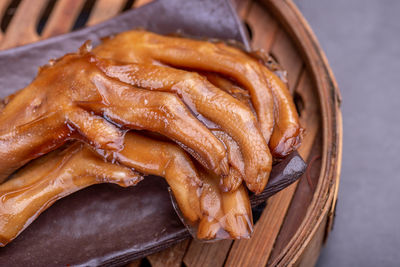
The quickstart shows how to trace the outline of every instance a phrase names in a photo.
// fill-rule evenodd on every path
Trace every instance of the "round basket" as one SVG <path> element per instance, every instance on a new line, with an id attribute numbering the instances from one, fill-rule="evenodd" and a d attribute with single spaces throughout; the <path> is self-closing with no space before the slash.
<path id="1" fill-rule="evenodd" d="M 180 266 L 184 265 L 189 266 L 279 266 L 294 265 L 311 266 L 316 263 L 320 250 L 332 227 L 338 190 L 341 161 L 342 129 L 340 106 L 340 93 L 327 61 L 312 31 L 292 0 L 234 0 L 234 5 L 247 28 L 253 49 L 263 49 L 272 54 L 288 73 L 288 82 L 299 112 L 302 124 L 307 131 L 299 152 L 308 164 L 307 171 L 300 180 L 268 199 L 266 207 L 256 225 L 253 237 L 249 240 L 232 241 L 226 240 L 214 243 L 201 243 L 191 240 L 186 240 L 168 249 L 131 263 L 130 266 Z M 56 35 L 69 31 L 82 8 L 91 8 L 90 17 L 85 24 L 92 25 L 112 17 L 127 8 L 139 6 L 151 1 L 147 0 L 126 1 L 122 0 L 101 0 L 93 1 L 71 0 L 48 1 L 54 5 L 49 12 L 56 13 L 49 17 L 48 25 L 40 34 L 31 26 L 39 21 L 47 0 L 30 1 L 24 0 L 19 5 L 12 21 L 7 30 L 7 35 L 0 34 L 0 49 L 4 49 Z M 14 2 L 19 1 L 6 0 L 0 2 L 0 15 Z"/>
<path id="2" fill-rule="evenodd" d="M 193 241 L 186 241 L 162 252 L 147 257 L 152 266 L 161 266 L 166 262 L 180 267 L 181 261 L 187 266 L 311 266 L 315 265 L 322 247 L 332 227 L 338 191 L 341 161 L 342 135 L 342 125 L 340 107 L 340 92 L 325 56 L 307 22 L 291 0 L 236 0 L 234 3 L 239 15 L 247 27 L 253 49 L 262 49 L 269 52 L 287 70 L 289 86 L 300 114 L 302 124 L 307 131 L 299 152 L 308 164 L 308 169 L 299 181 L 269 199 L 267 205 L 255 227 L 255 231 L 251 240 L 231 241 L 224 241 L 212 244 L 205 244 Z"/>

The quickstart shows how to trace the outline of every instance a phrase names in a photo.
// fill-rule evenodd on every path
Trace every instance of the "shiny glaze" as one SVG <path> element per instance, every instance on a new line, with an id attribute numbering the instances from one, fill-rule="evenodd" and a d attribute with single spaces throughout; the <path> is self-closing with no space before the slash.
<path id="1" fill-rule="evenodd" d="M 241 151 L 239 146 L 237 142 L 230 137 L 226 132 L 219 130 L 212 130 L 212 132 L 217 138 L 223 142 L 228 152 L 228 160 L 230 164 L 230 169 L 228 175 L 220 179 L 220 185 L 221 189 L 225 192 L 231 191 L 232 192 L 236 190 L 242 184 L 245 165 Z"/>
<path id="2" fill-rule="evenodd" d="M 144 129 L 160 133 L 176 141 L 184 147 L 206 167 L 213 170 L 217 174 L 228 174 L 229 169 L 224 146 L 209 130 L 192 115 L 190 111 L 179 98 L 172 94 L 161 92 L 151 92 L 128 85 L 106 76 L 97 68 L 95 63 L 98 59 L 92 55 L 85 53 L 80 54 L 70 54 L 41 68 L 35 80 L 11 99 L 0 114 L 0 181 L 4 180 L 13 171 L 27 162 L 63 144 L 66 140 L 74 138 L 84 140 L 94 147 L 111 151 L 118 151 L 122 149 L 124 131 L 120 129 L 99 115 L 104 116 L 120 126 L 136 129 Z"/>
<path id="3" fill-rule="evenodd" d="M 212 174 L 201 168 L 199 171 L 203 181 L 203 192 L 201 196 L 201 208 L 204 214 L 198 225 L 197 236 L 200 239 L 218 239 L 235 238 L 233 239 L 249 238 L 253 230 L 252 214 L 251 209 L 250 202 L 247 191 L 242 184 L 234 192 L 222 192 L 219 187 L 217 180 Z"/>
<path id="4" fill-rule="evenodd" d="M 267 143 L 275 157 L 284 157 L 300 144 L 302 132 L 294 104 L 286 85 L 268 68 L 242 51 L 224 44 L 161 36 L 143 31 L 132 31 L 120 34 L 94 49 L 95 54 L 112 60 L 99 59 L 83 48 L 79 54 L 70 54 L 41 68 L 38 76 L 28 87 L 9 97 L 0 107 L 0 180 L 19 167 L 31 160 L 55 149 L 70 139 L 84 140 L 97 150 L 96 154 L 86 145 L 76 143 L 61 151 L 54 152 L 32 163 L 17 173 L 15 177 L 0 186 L 0 243 L 5 244 L 14 238 L 44 210 L 57 200 L 91 184 L 109 182 L 126 186 L 135 184 L 142 178 L 132 168 L 145 174 L 152 174 L 165 177 L 186 220 L 192 224 L 199 220 L 197 236 L 202 239 L 229 238 L 248 238 L 252 231 L 251 209 L 247 191 L 241 183 L 244 178 L 249 189 L 257 193 L 261 192 L 267 183 L 272 162 Z M 209 170 L 200 167 L 198 172 L 189 157 L 178 147 L 172 143 L 156 141 L 135 133 L 126 134 L 126 129 L 149 130 L 169 137 L 184 148 Z M 170 68 L 165 65 L 208 71 L 208 75 Z M 113 60 L 119 60 L 131 64 L 119 63 Z M 103 161 L 99 154 L 110 161 Z M 250 92 L 251 98 L 241 86 Z M 255 109 L 259 123 L 253 113 Z M 237 86 L 229 79 L 236 80 Z M 222 187 L 217 183 L 220 178 Z"/>
<path id="5" fill-rule="evenodd" d="M 146 174 L 158 175 L 164 177 L 171 188 L 180 209 L 186 220 L 192 224 L 198 221 L 210 221 L 213 217 L 214 224 L 201 224 L 198 237 L 209 239 L 217 236 L 203 235 L 204 232 L 226 232 L 230 238 L 248 237 L 252 232 L 251 216 L 250 202 L 246 191 L 242 185 L 239 189 L 232 193 L 224 193 L 220 189 L 213 174 L 203 171 L 200 177 L 189 157 L 180 147 L 170 142 L 160 141 L 132 132 L 125 135 L 124 148 L 113 157 L 118 163 L 107 162 L 100 156 L 104 151 L 93 152 L 88 145 L 76 142 L 68 147 L 53 152 L 30 163 L 13 175 L 12 179 L 0 185 L 0 246 L 4 246 L 12 240 L 40 215 L 45 210 L 58 200 L 81 189 L 97 183 L 115 183 L 121 186 L 133 186 L 143 178 L 136 171 Z M 219 195 L 218 203 L 209 199 L 213 195 Z M 251 223 L 244 228 L 243 221 Z"/>
<path id="6" fill-rule="evenodd" d="M 101 70 L 108 76 L 115 78 L 125 83 L 151 90 L 164 91 L 177 94 L 194 113 L 199 119 L 199 114 L 218 125 L 227 133 L 239 144 L 245 165 L 244 171 L 240 168 L 230 171 L 229 177 L 233 177 L 242 176 L 251 190 L 255 192 L 261 192 L 265 186 L 268 179 L 271 168 L 269 150 L 261 132 L 258 127 L 256 118 L 249 107 L 245 105 L 240 101 L 216 87 L 199 74 L 182 70 L 148 64 L 126 64 L 117 66 L 115 64 L 106 64 L 103 59 L 98 65 Z M 241 177 L 235 185 L 229 185 L 225 186 L 225 190 L 234 190 L 241 181 Z M 224 143 L 228 150 L 228 160 L 237 157 L 236 155 L 229 156 L 230 144 Z M 235 168 L 235 162 L 230 162 Z M 218 138 L 223 142 L 222 138 Z"/>
<path id="7" fill-rule="evenodd" d="M 242 88 L 226 77 L 221 76 L 220 74 L 209 72 L 202 72 L 201 74 L 210 82 L 217 87 L 222 90 L 226 92 L 235 98 L 239 100 L 244 104 L 250 108 L 251 108 L 252 112 L 256 115 L 254 108 L 252 105 L 250 96 L 248 91 Z"/>
<path id="8" fill-rule="evenodd" d="M 62 114 L 52 113 L 30 123 L 24 124 L 14 128 L 2 128 L 2 124 L 0 124 L 0 183 L 4 181 L 11 173 L 31 160 L 36 158 L 53 150 L 60 146 L 66 140 L 73 136 L 73 130 L 65 125 L 65 119 Z"/>
<path id="9" fill-rule="evenodd" d="M 132 168 L 141 173 L 164 177 L 171 188 L 180 209 L 186 219 L 191 223 L 196 222 L 201 216 L 199 197 L 201 193 L 202 182 L 199 177 L 197 172 L 190 158 L 181 148 L 170 142 L 159 141 L 130 131 L 125 137 L 124 148 L 122 151 L 114 154 L 114 159 L 126 166 Z"/>
<path id="10" fill-rule="evenodd" d="M 182 149 L 172 143 L 155 140 L 133 132 L 129 132 L 125 138 L 125 147 L 123 151 L 116 153 L 115 158 L 122 164 L 133 168 L 142 173 L 156 175 L 164 177 L 171 188 L 178 206 L 184 217 L 191 225 L 200 219 L 197 235 L 198 239 L 213 239 L 219 237 L 211 234 L 204 235 L 204 233 L 218 233 L 227 232 L 226 238 L 240 238 L 249 237 L 252 231 L 252 227 L 250 202 L 248 194 L 243 185 L 240 185 L 233 193 L 223 192 L 218 185 L 218 178 L 213 173 L 207 172 L 199 166 L 197 171 L 192 161 Z M 219 199 L 210 200 L 210 196 L 219 196 Z M 214 221 L 215 224 L 203 223 L 207 221 Z M 244 221 L 249 224 L 243 224 Z"/>
<path id="11" fill-rule="evenodd" d="M 300 125 L 298 114 L 291 95 L 287 87 L 277 75 L 265 68 L 264 70 L 265 76 L 271 86 L 273 95 L 275 102 L 275 123 L 269 144 L 272 155 L 275 157 L 281 158 L 286 156 L 298 148 L 301 142 L 304 129 Z"/>
<path id="12" fill-rule="evenodd" d="M 13 179 L 9 180 L 0 186 L 0 246 L 4 246 L 17 236 L 46 209 L 59 199 L 91 185 L 101 183 L 115 183 L 123 187 L 134 185 L 142 179 L 141 175 L 126 167 L 106 162 L 86 146 L 81 143 L 76 143 L 71 146 L 60 151 L 55 151 L 29 164 L 14 175 Z"/>
<path id="13" fill-rule="evenodd" d="M 121 33 L 112 38 L 106 39 L 104 43 L 95 48 L 94 52 L 103 57 L 112 58 L 120 61 L 160 63 L 174 66 L 214 72 L 226 75 L 234 79 L 250 92 L 253 105 L 258 116 L 262 132 L 274 155 L 278 157 L 284 157 L 296 148 L 301 143 L 301 135 L 303 131 L 298 123 L 298 116 L 293 101 L 285 84 L 270 70 L 260 62 L 239 49 L 227 45 L 223 43 L 214 43 L 187 39 L 183 38 L 163 36 L 148 32 L 135 30 Z M 270 144 L 271 135 L 275 136 Z M 274 120 L 278 126 L 274 128 Z M 118 46 L 118 50 L 112 48 Z M 274 104 L 278 106 L 274 110 Z"/>
<path id="14" fill-rule="evenodd" d="M 265 76 L 271 86 L 274 99 L 274 112 L 275 122 L 273 131 L 270 139 L 269 146 L 274 157 L 281 158 L 286 156 L 298 148 L 301 143 L 302 137 L 304 131 L 299 122 L 298 114 L 291 95 L 284 82 L 274 73 L 264 68 Z M 227 92 L 239 100 L 246 105 L 252 108 L 252 104 L 246 96 L 244 89 L 241 88 L 226 78 L 214 73 L 202 73 L 208 80 L 219 88 Z"/>
<path id="15" fill-rule="evenodd" d="M 271 90 L 274 102 L 274 127 L 269 142 L 269 146 L 274 157 L 283 158 L 298 148 L 301 142 L 304 130 L 300 125 L 297 111 L 292 97 L 285 82 L 287 78 L 282 75 L 281 67 L 263 51 L 258 51 L 247 55 L 259 61 L 261 70 L 263 72 L 266 83 Z M 240 51 L 231 47 L 226 47 L 233 53 L 243 56 L 248 56 Z"/>
<path id="16" fill-rule="evenodd" d="M 226 232 L 225 238 L 232 238 L 237 239 L 250 237 L 252 230 L 251 212 L 250 201 L 246 190 L 243 185 L 239 184 L 238 189 L 233 192 L 223 192 L 218 184 L 218 177 L 198 166 L 197 170 L 188 155 L 180 148 L 172 143 L 155 140 L 133 132 L 129 132 L 125 137 L 125 147 L 123 151 L 116 153 L 115 157 L 117 161 L 142 173 L 156 175 L 164 177 L 171 188 L 178 206 L 184 217 L 191 225 L 200 219 L 197 235 L 198 239 L 210 239 L 219 238 L 218 234 Z"/>
<path id="17" fill-rule="evenodd" d="M 98 55 L 105 58 L 110 58 L 124 62 L 136 62 L 161 63 L 173 66 L 214 72 L 226 75 L 234 79 L 245 87 L 250 92 L 253 104 L 257 113 L 265 140 L 268 142 L 273 129 L 273 99 L 271 89 L 266 83 L 264 77 L 261 64 L 236 48 L 231 47 L 223 43 L 213 43 L 182 38 L 158 35 L 153 33 L 139 30 L 134 30 L 121 33 L 111 38 L 105 39 L 103 43 L 95 48 L 93 52 Z"/>
<path id="18" fill-rule="evenodd" d="M 250 238 L 253 231 L 253 223 L 252 212 L 248 192 L 244 185 L 242 183 L 235 191 L 222 193 L 222 206 L 224 213 L 224 221 L 221 221 L 222 227 L 224 229 L 229 233 L 231 238 L 237 239 L 246 238 Z"/>

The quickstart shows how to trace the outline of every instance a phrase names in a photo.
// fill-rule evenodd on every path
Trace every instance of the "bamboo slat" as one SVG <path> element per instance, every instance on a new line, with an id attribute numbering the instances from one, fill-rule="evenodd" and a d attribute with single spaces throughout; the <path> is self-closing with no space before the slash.
<path id="1" fill-rule="evenodd" d="M 180 267 L 188 245 L 189 245 L 190 241 L 191 240 L 185 240 L 169 248 L 157 253 L 151 255 L 147 257 L 147 258 L 153 267 Z"/>
<path id="2" fill-rule="evenodd" d="M 322 135 L 322 162 L 320 170 L 320 175 L 313 199 L 305 216 L 296 233 L 281 252 L 273 264 L 285 265 L 288 262 L 295 262 L 300 259 L 307 246 L 313 239 L 317 230 L 324 222 L 325 216 L 332 208 L 336 185 L 339 180 L 340 170 L 339 165 L 341 156 L 341 135 L 340 112 L 339 108 L 340 102 L 340 96 L 339 91 L 324 54 L 319 47 L 314 35 L 306 22 L 298 10 L 291 1 L 269 0 L 263 1 L 270 10 L 276 15 L 277 19 L 281 21 L 288 31 L 303 57 L 317 89 L 319 100 L 321 105 Z"/>
<path id="3" fill-rule="evenodd" d="M 137 267 L 141 266 L 142 260 L 140 259 L 138 260 L 136 260 L 126 265 L 128 266 L 125 267 Z"/>
<path id="4" fill-rule="evenodd" d="M 244 19 L 248 17 L 248 11 L 249 11 L 251 6 L 253 3 L 253 1 L 251 0 L 232 0 L 233 4 L 240 18 Z"/>
<path id="5" fill-rule="evenodd" d="M 232 0 L 241 18 L 248 26 L 252 39 L 252 47 L 270 52 L 287 71 L 290 90 L 298 103 L 301 123 L 306 129 L 306 135 L 298 152 L 310 163 L 309 178 L 312 182 L 311 187 L 306 175 L 298 182 L 270 198 L 264 212 L 255 227 L 255 232 L 251 240 L 232 241 L 228 240 L 212 243 L 202 243 L 191 240 L 184 241 L 164 251 L 148 256 L 146 260 L 133 261 L 129 266 L 134 267 L 149 263 L 153 266 L 225 266 L 270 266 L 293 264 L 301 266 L 309 266 L 315 264 L 321 245 L 331 227 L 337 194 L 341 155 L 341 117 L 339 108 L 340 95 L 335 81 L 322 52 L 318 49 L 318 45 L 309 27 L 291 0 Z M 0 50 L 71 31 L 87 0 L 57 0 L 55 5 L 43 29 L 42 36 L 38 35 L 36 28 L 44 10 L 51 0 L 22 0 L 10 22 L 5 33 L 0 31 Z M 84 11 L 90 14 L 85 25 L 93 25 L 117 15 L 126 4 L 127 0 L 95 0 L 93 9 Z M 0 17 L 1 19 L 12 0 L 0 0 Z M 135 0 L 131 8 L 136 8 L 152 1 L 150 0 Z"/>
<path id="6" fill-rule="evenodd" d="M 311 242 L 307 244 L 309 246 L 305 247 L 304 251 L 299 258 L 295 261 L 293 265 L 295 266 L 302 267 L 314 266 L 316 263 L 322 247 L 324 238 L 325 230 L 326 230 L 324 226 L 325 225 L 328 218 L 328 216 L 324 216 L 323 223 L 319 225 L 318 229 L 315 232 L 312 237 Z M 271 263 L 272 267 L 275 263 Z"/>
<path id="7" fill-rule="evenodd" d="M 238 264 L 245 266 L 262 266 L 266 265 L 275 245 L 278 234 L 280 231 L 297 186 L 297 182 L 293 185 L 272 197 L 268 200 L 266 209 L 264 211 L 262 216 L 256 226 L 253 238 L 250 240 L 240 241 L 236 241 L 232 248 L 226 263 L 226 266 L 235 266 Z M 299 152 L 303 158 L 307 158 L 311 150 L 318 126 L 313 124 L 319 120 L 315 120 L 316 111 L 313 106 L 317 104 L 312 104 L 307 106 L 302 114 L 301 121 L 303 126 L 310 130 L 310 134 L 305 137 Z M 311 83 L 300 82 L 296 91 L 302 92 L 311 86 Z M 301 81 L 305 80 L 308 75 L 304 72 Z M 277 38 L 276 42 L 282 41 Z M 263 253 L 254 253 L 258 251 Z M 309 114 L 314 115 L 308 117 Z M 249 255 L 254 255 L 251 257 L 247 256 Z"/>
<path id="8" fill-rule="evenodd" d="M 138 0 L 134 1 L 132 8 L 133 6 L 133 8 L 137 8 L 141 6 L 149 3 L 153 1 L 154 0 Z"/>
<path id="9" fill-rule="evenodd" d="M 187 266 L 194 267 L 213 266 L 218 267 L 223 265 L 226 259 L 226 255 L 227 255 L 233 242 L 230 240 L 225 240 L 212 243 L 204 243 L 196 241 L 192 241 L 183 261 Z"/>
<path id="10" fill-rule="evenodd" d="M 210 244 L 193 241 L 188 248 L 187 252 L 185 256 L 184 261 L 187 266 L 206 266 L 212 262 L 214 266 L 222 266 L 233 242 L 230 240 L 226 240 Z M 234 0 L 233 3 L 239 15 L 242 20 L 246 20 L 247 17 L 252 4 L 252 0 Z M 213 261 L 215 257 L 215 263 Z M 224 260 L 221 259 L 224 258 Z"/>
<path id="11" fill-rule="evenodd" d="M 256 226 L 252 239 L 234 242 L 226 262 L 226 266 L 236 266 L 236 264 L 247 266 L 264 266 L 268 260 L 292 199 L 297 187 L 296 183 L 269 199 L 262 216 Z M 248 22 L 252 18 L 257 21 L 259 26 L 253 27 L 253 41 L 252 45 L 267 51 L 271 48 L 271 54 L 278 53 L 275 56 L 284 69 L 288 71 L 292 75 L 288 76 L 289 84 L 293 89 L 297 84 L 298 77 L 299 79 L 302 62 L 293 45 L 290 40 L 281 29 L 277 29 L 278 25 L 271 17 L 261 15 L 262 6 L 257 3 L 253 3 L 249 16 Z M 278 50 L 281 46 L 285 49 Z M 260 23 L 260 17 L 264 19 Z M 308 128 L 310 125 L 303 125 Z M 302 155 L 303 157 L 308 155 Z"/>
<path id="12" fill-rule="evenodd" d="M 257 50 L 262 49 L 266 51 L 270 51 L 272 44 L 275 39 L 275 36 L 278 29 L 278 24 L 274 18 L 270 14 L 266 13 L 263 7 L 257 2 L 253 2 L 251 6 L 247 15 L 246 20 L 251 27 L 252 31 L 252 48 Z"/>
<path id="13" fill-rule="evenodd" d="M 104 21 L 113 17 L 119 13 L 122 9 L 125 2 L 125 0 L 97 0 L 93 8 L 88 21 L 86 25 L 94 25 Z"/>
<path id="14" fill-rule="evenodd" d="M 244 1 L 235 3 L 239 9 L 238 12 L 242 19 L 248 22 L 251 27 L 252 33 L 252 48 L 263 49 L 268 52 L 275 37 L 275 33 L 277 28 L 277 23 L 267 14 L 261 10 L 261 6 L 255 2 L 249 3 L 249 1 Z M 220 256 L 224 253 L 228 257 L 229 250 L 224 249 L 229 246 L 231 246 L 232 241 L 225 241 L 224 245 L 218 246 L 217 243 L 212 245 L 208 244 L 197 244 L 189 247 L 187 255 L 184 262 L 189 266 L 199 266 L 205 263 L 210 263 L 209 260 L 213 260 L 216 254 Z M 192 255 L 202 255 L 207 259 L 203 261 L 203 257 L 196 256 L 194 259 Z M 247 242 L 245 241 L 236 241 L 232 244 L 235 249 L 237 242 Z M 214 262 L 215 266 L 221 266 L 215 262 Z M 267 30 L 265 30 L 265 25 L 267 25 Z M 258 235 L 255 231 L 254 236 Z"/>
<path id="15" fill-rule="evenodd" d="M 286 213 L 287 208 L 290 203 L 293 194 L 297 186 L 297 182 L 290 186 L 270 198 L 267 202 L 267 206 L 263 212 L 261 217 L 255 226 L 253 237 L 248 240 L 235 241 L 227 259 L 225 266 L 265 266 L 267 262 L 275 241 L 276 236 L 277 236 Z"/>
<path id="16" fill-rule="evenodd" d="M 0 1 L 0 18 L 4 18 L 3 17 L 5 14 L 6 10 L 9 5 L 11 1 L 12 0 L 2 0 L 4 1 Z M 0 44 L 1 44 L 4 33 L 3 32 L 1 28 L 0 30 Z"/>
<path id="17" fill-rule="evenodd" d="M 85 2 L 84 0 L 58 0 L 44 28 L 42 35 L 42 39 L 44 39 L 71 31 L 74 24 Z"/>
<path id="18" fill-rule="evenodd" d="M 282 30 L 284 29 L 279 29 L 276 34 L 276 39 L 271 49 L 272 56 L 276 58 L 279 63 L 287 72 L 287 77 L 289 85 L 289 89 L 292 93 L 294 91 L 294 87 L 296 86 L 303 63 L 299 54 L 296 48 L 293 43 L 290 39 L 288 35 Z"/>
<path id="19" fill-rule="evenodd" d="M 300 77 L 299 84 L 296 89 L 297 94 L 301 95 L 302 99 L 308 99 L 301 111 L 301 115 L 300 119 L 301 123 L 307 130 L 301 146 L 298 151 L 303 158 L 307 160 L 309 166 L 306 174 L 300 179 L 298 188 L 293 197 L 292 202 L 288 210 L 287 215 L 283 223 L 278 236 L 275 242 L 274 249 L 271 254 L 271 259 L 275 259 L 279 253 L 283 249 L 294 234 L 298 225 L 303 219 L 307 208 L 312 199 L 316 183 L 318 182 L 318 177 L 319 173 L 317 168 L 318 166 L 315 167 L 316 172 L 310 172 L 312 185 L 308 185 L 307 174 L 314 165 L 310 165 L 310 161 L 320 154 L 320 146 L 316 146 L 315 141 L 318 140 L 317 136 L 320 132 L 321 127 L 319 117 L 319 113 L 320 111 L 317 98 L 309 89 L 313 85 L 308 74 L 304 69 Z"/>
<path id="20" fill-rule="evenodd" d="M 21 45 L 39 40 L 39 37 L 36 31 L 36 26 L 38 22 L 39 17 L 46 4 L 48 0 L 38 0 L 34 1 L 26 0 L 22 0 L 14 16 L 13 16 L 1 43 L 0 49 L 5 49 Z"/>

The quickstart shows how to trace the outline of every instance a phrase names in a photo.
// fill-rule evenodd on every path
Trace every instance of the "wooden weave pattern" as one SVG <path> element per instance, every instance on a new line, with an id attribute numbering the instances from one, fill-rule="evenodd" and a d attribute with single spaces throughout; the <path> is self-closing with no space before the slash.
<path id="1" fill-rule="evenodd" d="M 289 88 L 294 97 L 300 114 L 301 122 L 307 132 L 299 152 L 305 160 L 312 163 L 303 178 L 294 184 L 270 198 L 250 240 L 233 241 L 227 240 L 206 245 L 193 240 L 187 240 L 161 252 L 149 256 L 145 259 L 132 262 L 130 266 L 148 265 L 155 266 L 228 266 L 263 266 L 276 263 L 282 264 L 282 253 L 288 253 L 296 240 L 292 240 L 301 223 L 306 221 L 311 215 L 310 207 L 317 201 L 317 193 L 324 189 L 321 179 L 325 178 L 321 174 L 324 139 L 322 131 L 321 99 L 312 76 L 307 65 L 316 63 L 306 62 L 294 43 L 272 11 L 267 11 L 265 3 L 278 1 L 232 0 L 240 16 L 247 26 L 254 49 L 263 49 L 273 55 L 288 73 Z M 0 49 L 5 49 L 33 42 L 70 31 L 86 25 L 93 25 L 108 19 L 129 8 L 136 8 L 152 0 L 7 0 L 0 0 L 0 9 L 1 28 L 0 35 Z M 297 259 L 296 264 L 308 266 L 315 263 L 325 235 L 325 224 L 331 224 L 331 214 L 327 212 L 314 220 L 321 220 L 320 227 L 312 233 L 310 244 Z M 278 0 L 284 4 L 291 1 Z M 337 159 L 340 165 L 340 150 Z M 334 199 L 337 194 L 336 186 Z M 339 176 L 338 172 L 332 175 Z"/>

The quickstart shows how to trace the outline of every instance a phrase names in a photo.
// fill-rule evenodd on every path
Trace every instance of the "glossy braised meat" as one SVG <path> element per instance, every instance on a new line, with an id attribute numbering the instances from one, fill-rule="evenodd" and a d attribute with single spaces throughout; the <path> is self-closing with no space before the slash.
<path id="1" fill-rule="evenodd" d="M 272 90 L 275 101 L 274 103 L 275 107 L 275 120 L 274 129 L 269 142 L 269 146 L 272 154 L 275 157 L 281 158 L 286 156 L 295 150 L 300 145 L 303 133 L 304 130 L 300 127 L 297 111 L 289 91 L 287 90 L 277 90 L 277 88 L 285 88 L 285 83 L 275 75 L 270 79 L 272 85 L 274 85 Z M 252 109 L 252 103 L 246 91 L 230 80 L 217 74 L 207 72 L 209 73 L 202 73 L 209 81 L 217 87 L 233 96 Z"/>
<path id="2" fill-rule="evenodd" d="M 245 105 L 249 107 L 256 116 L 251 100 L 251 98 L 248 91 L 244 89 L 235 83 L 231 80 L 219 74 L 210 72 L 201 72 L 202 75 L 210 82 L 220 89 L 226 92 L 240 101 Z"/>
<path id="3" fill-rule="evenodd" d="M 195 163 L 190 158 L 180 147 L 170 142 L 161 141 L 132 132 L 128 132 L 125 137 L 124 148 L 121 152 L 115 154 L 114 158 L 118 162 L 139 172 L 145 174 L 157 175 L 165 178 L 173 193 L 179 208 L 187 222 L 192 225 L 200 220 L 198 227 L 197 236 L 200 239 L 213 239 L 218 237 L 239 239 L 250 237 L 253 230 L 251 208 L 248 193 L 243 185 L 239 185 L 237 190 L 230 192 L 224 192 L 218 185 L 219 177 L 200 166 L 195 167 Z"/>
<path id="4" fill-rule="evenodd" d="M 32 83 L 12 97 L 0 114 L 0 181 L 4 179 L 15 170 L 29 161 L 53 150 L 61 145 L 68 139 L 82 139 L 94 147 L 103 149 L 109 152 L 116 152 L 123 148 L 123 141 L 124 131 L 116 125 L 126 128 L 137 129 L 145 129 L 162 134 L 179 143 L 207 168 L 212 170 L 219 175 L 228 175 L 229 167 L 224 146 L 206 127 L 193 116 L 191 112 L 181 100 L 173 94 L 162 92 L 152 92 L 123 83 L 107 76 L 95 65 L 99 59 L 85 52 L 81 54 L 69 54 L 47 66 L 43 67 L 36 78 Z"/>
<path id="5" fill-rule="evenodd" d="M 214 175 L 200 168 L 199 172 L 203 182 L 203 189 L 200 202 L 203 215 L 198 225 L 197 236 L 200 239 L 226 239 L 231 238 L 235 239 L 250 238 L 253 231 L 252 213 L 248 193 L 243 184 L 240 184 L 236 190 L 231 192 L 222 192 Z"/>
<path id="6" fill-rule="evenodd" d="M 269 142 L 269 146 L 272 154 L 275 157 L 281 158 L 286 156 L 295 150 L 300 145 L 303 133 L 304 130 L 300 127 L 297 111 L 289 91 L 287 90 L 279 90 L 276 88 L 284 88 L 286 87 L 282 80 L 275 75 L 271 76 L 270 83 L 273 85 L 272 90 L 275 102 L 274 101 L 275 109 L 275 120 L 274 129 Z M 217 87 L 233 96 L 252 109 L 252 103 L 246 91 L 228 79 L 214 73 L 202 73 L 206 78 Z"/>
<path id="7" fill-rule="evenodd" d="M 113 37 L 107 39 L 93 50 L 94 53 L 105 58 L 110 58 L 124 62 L 144 62 L 156 64 L 161 63 L 176 67 L 181 67 L 215 72 L 223 74 L 233 78 L 241 83 L 251 92 L 253 104 L 257 111 L 258 116 L 265 139 L 268 141 L 273 128 L 273 102 L 271 90 L 266 84 L 259 64 L 243 57 L 237 50 L 222 43 L 214 43 L 174 37 L 163 36 L 148 32 L 135 30 L 121 33 Z"/>
<path id="8" fill-rule="evenodd" d="M 125 187 L 126 186 L 134 185 L 142 179 L 141 175 L 129 168 L 106 162 L 81 143 L 76 143 L 68 148 L 52 152 L 30 163 L 25 167 L 14 174 L 13 178 L 0 185 L 0 246 L 4 246 L 11 241 L 17 236 L 37 218 L 37 216 L 53 204 L 57 200 L 91 185 L 101 183 L 115 183 Z"/>
<path id="9" fill-rule="evenodd" d="M 268 64 L 238 49 L 225 44 L 162 36 L 144 31 L 128 31 L 105 40 L 102 44 L 90 51 L 87 43 L 77 54 L 69 54 L 40 69 L 37 77 L 31 84 L 0 103 L 0 183 L 14 171 L 39 156 L 50 153 L 28 164 L 0 186 L 0 246 L 9 243 L 42 212 L 57 200 L 85 187 L 98 183 L 114 183 L 124 186 L 134 185 L 143 178 L 139 173 L 163 176 L 171 188 L 179 208 L 188 224 L 197 226 L 197 237 L 201 239 L 232 238 L 249 238 L 253 229 L 249 197 L 242 180 L 252 192 L 260 193 L 267 184 L 272 164 L 272 157 L 285 157 L 300 145 L 302 133 L 296 109 L 287 87 Z M 164 136 L 178 144 L 147 137 L 129 129 L 144 130 Z M 73 142 L 67 147 L 51 152 L 73 138 L 84 142 Z M 198 161 L 192 161 L 182 148 Z"/>
<path id="10" fill-rule="evenodd" d="M 188 155 L 179 147 L 172 143 L 155 140 L 133 132 L 128 132 L 125 137 L 124 149 L 116 154 L 117 163 L 106 162 L 99 154 L 92 151 L 89 146 L 79 142 L 74 143 L 66 148 L 57 150 L 30 163 L 15 174 L 12 179 L 0 185 L 0 246 L 4 246 L 17 236 L 45 210 L 58 200 L 81 189 L 97 183 L 115 183 L 123 187 L 134 185 L 143 178 L 136 171 L 146 174 L 158 175 L 164 177 L 171 188 L 180 210 L 189 224 L 194 224 L 199 221 L 198 238 L 205 239 L 213 239 L 217 237 L 230 238 L 248 238 L 252 231 L 251 210 L 247 192 L 243 186 L 231 193 L 222 192 L 215 177 L 210 178 L 211 173 L 207 173 L 202 169 L 200 177 Z"/>
<path id="11" fill-rule="evenodd" d="M 252 103 L 257 114 L 262 132 L 271 149 L 273 156 L 278 157 L 284 157 L 297 148 L 300 144 L 302 131 L 294 104 L 286 85 L 270 70 L 263 64 L 239 49 L 232 47 L 220 42 L 214 43 L 183 38 L 158 35 L 147 31 L 135 30 L 121 33 L 113 37 L 104 40 L 102 44 L 94 48 L 93 52 L 99 56 L 125 62 L 145 62 L 155 64 L 166 64 L 172 66 L 219 73 L 232 78 L 250 92 Z"/>
<path id="12" fill-rule="evenodd" d="M 113 61 L 102 60 L 97 62 L 99 67 L 107 76 L 114 78 L 131 85 L 151 90 L 158 91 L 170 92 L 178 95 L 198 118 L 202 121 L 209 120 L 217 125 L 211 125 L 206 121 L 205 123 L 213 133 L 220 127 L 227 135 L 219 138 L 227 147 L 231 147 L 229 136 L 239 145 L 240 152 L 242 156 L 240 161 L 244 161 L 244 169 L 238 167 L 239 163 L 232 160 L 239 158 L 234 155 L 229 156 L 230 149 L 228 149 L 228 160 L 230 163 L 230 175 L 223 178 L 222 184 L 225 190 L 235 190 L 240 183 L 234 182 L 239 180 L 243 177 L 249 189 L 257 193 L 261 192 L 264 188 L 268 180 L 272 162 L 267 143 L 258 127 L 257 120 L 249 107 L 227 93 L 216 87 L 203 77 L 197 73 L 162 66 L 158 66 L 144 63 L 142 64 L 119 64 Z"/>
<path id="13" fill-rule="evenodd" d="M 244 179 L 245 168 L 245 164 L 241 150 L 239 145 L 230 135 L 223 131 L 219 130 L 210 130 L 217 138 L 223 142 L 227 150 L 228 160 L 230 164 L 230 168 L 229 175 L 220 177 L 220 186 L 222 190 L 226 192 L 229 191 L 231 192 L 236 190 L 242 183 Z"/>

